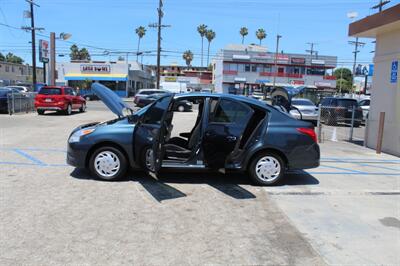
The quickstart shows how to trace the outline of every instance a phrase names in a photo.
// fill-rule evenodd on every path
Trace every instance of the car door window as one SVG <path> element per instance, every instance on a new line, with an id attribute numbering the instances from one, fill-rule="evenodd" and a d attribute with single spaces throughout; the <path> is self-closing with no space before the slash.
<path id="1" fill-rule="evenodd" d="M 223 99 L 224 100 L 221 100 L 215 111 L 213 115 L 210 119 L 210 122 L 219 123 L 234 123 L 239 124 L 244 121 L 243 120 L 247 118 L 250 112 L 249 109 L 242 105 L 236 103 L 232 101 Z"/>
<path id="2" fill-rule="evenodd" d="M 170 103 L 170 97 L 164 97 L 160 99 L 157 102 L 149 108 L 144 116 L 143 123 L 148 124 L 160 124 L 164 113 Z"/>

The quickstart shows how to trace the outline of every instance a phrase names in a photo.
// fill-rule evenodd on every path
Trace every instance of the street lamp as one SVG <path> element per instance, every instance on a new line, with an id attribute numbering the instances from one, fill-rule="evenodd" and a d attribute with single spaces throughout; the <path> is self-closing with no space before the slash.
<path id="1" fill-rule="evenodd" d="M 55 86 L 56 70 L 56 63 L 55 59 L 56 49 L 56 39 L 59 40 L 68 40 L 72 35 L 73 34 L 63 32 L 59 34 L 59 37 L 56 37 L 54 32 L 51 32 L 50 35 L 50 81 L 50 85 Z"/>

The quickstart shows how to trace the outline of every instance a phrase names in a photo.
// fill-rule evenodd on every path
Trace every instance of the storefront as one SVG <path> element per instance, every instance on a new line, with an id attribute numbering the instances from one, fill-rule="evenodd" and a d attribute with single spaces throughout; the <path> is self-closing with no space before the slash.
<path id="1" fill-rule="evenodd" d="M 58 64 L 58 75 L 57 84 L 63 84 L 79 89 L 82 94 L 89 93 L 92 82 L 98 82 L 106 86 L 112 90 L 118 95 L 122 97 L 128 97 L 134 95 L 136 91 L 144 87 L 146 88 L 150 88 L 154 87 L 154 76 L 151 70 L 144 67 L 136 62 L 129 63 L 123 62 L 112 62 L 94 61 L 89 63 L 73 62 Z"/>

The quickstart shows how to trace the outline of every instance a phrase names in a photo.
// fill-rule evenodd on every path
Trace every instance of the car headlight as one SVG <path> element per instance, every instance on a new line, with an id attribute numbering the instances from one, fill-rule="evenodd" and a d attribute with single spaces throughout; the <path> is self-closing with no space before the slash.
<path id="1" fill-rule="evenodd" d="M 73 133 L 70 137 L 68 141 L 69 141 L 69 143 L 79 142 L 81 137 L 87 135 L 91 133 L 95 130 L 95 128 L 91 128 L 89 129 L 81 129 Z"/>

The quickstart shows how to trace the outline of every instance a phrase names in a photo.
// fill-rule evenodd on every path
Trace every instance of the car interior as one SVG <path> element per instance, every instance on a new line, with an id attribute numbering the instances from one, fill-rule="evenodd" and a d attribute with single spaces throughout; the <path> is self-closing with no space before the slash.
<path id="1" fill-rule="evenodd" d="M 197 111 L 197 115 L 196 120 L 192 128 L 189 132 L 178 132 L 178 136 L 175 136 L 171 138 L 167 137 L 166 145 L 164 145 L 165 151 L 165 155 L 164 160 L 186 161 L 199 150 L 201 134 L 201 127 L 204 108 L 204 99 L 194 98 L 186 98 L 185 100 L 189 101 L 198 106 Z M 167 120 L 170 125 L 168 129 L 168 136 L 172 136 L 171 135 L 173 128 L 173 123 L 177 120 L 173 120 L 174 116 L 181 115 L 176 111 L 169 111 L 168 114 Z M 176 108 L 172 108 L 172 110 L 176 110 Z M 175 105 L 179 103 L 176 101 Z"/>

